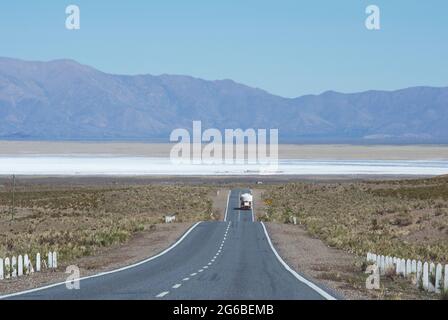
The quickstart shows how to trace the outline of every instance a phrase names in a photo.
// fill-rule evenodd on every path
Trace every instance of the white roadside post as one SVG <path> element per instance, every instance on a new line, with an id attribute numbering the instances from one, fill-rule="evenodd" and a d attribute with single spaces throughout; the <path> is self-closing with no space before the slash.
<path id="1" fill-rule="evenodd" d="M 429 270 L 430 280 L 435 278 L 435 265 L 432 261 L 429 266 Z M 435 292 L 435 283 L 434 283 L 431 281 L 429 281 L 429 291 L 431 292 Z"/>
<path id="2" fill-rule="evenodd" d="M 435 291 L 436 293 L 440 293 L 441 292 L 442 278 L 442 274 L 443 268 L 441 264 L 440 263 L 436 265 L 435 283 Z"/>
<path id="3" fill-rule="evenodd" d="M 51 250 L 49 253 L 48 251 L 48 264 L 47 268 L 51 269 L 52 267 L 53 259 Z"/>
<path id="4" fill-rule="evenodd" d="M 394 270 L 394 265 L 393 258 L 389 256 L 389 270 L 390 272 L 393 268 Z"/>
<path id="5" fill-rule="evenodd" d="M 406 262 L 406 277 L 410 277 L 412 274 L 412 264 L 410 259 L 407 259 Z"/>
<path id="6" fill-rule="evenodd" d="M 390 268 L 390 258 L 391 257 L 387 256 L 385 258 L 385 272 L 389 272 L 388 271 Z"/>
<path id="7" fill-rule="evenodd" d="M 41 270 L 41 258 L 40 253 L 37 253 L 36 256 L 36 272 L 40 272 Z"/>
<path id="8" fill-rule="evenodd" d="M 11 274 L 12 278 L 16 278 L 17 276 L 17 258 L 14 256 L 13 255 L 11 262 Z"/>
<path id="9" fill-rule="evenodd" d="M 25 253 L 24 258 L 24 270 L 27 275 L 28 275 L 34 272 L 34 270 L 31 262 L 27 253 L 26 255 Z"/>
<path id="10" fill-rule="evenodd" d="M 417 287 L 420 287 L 421 283 L 423 269 L 423 265 L 421 261 L 419 261 L 417 262 L 417 266 L 416 277 Z"/>
<path id="11" fill-rule="evenodd" d="M 400 261 L 401 266 L 400 268 L 401 274 L 404 278 L 405 277 L 407 276 L 406 271 L 407 273 L 406 266 L 406 261 L 405 259 L 401 259 L 401 263 Z"/>
<path id="12" fill-rule="evenodd" d="M 10 260 L 8 256 L 4 261 L 4 265 L 5 279 L 9 279 L 10 277 L 11 269 Z"/>
<path id="13" fill-rule="evenodd" d="M 24 276 L 23 275 L 23 259 L 22 255 L 19 255 L 18 258 L 18 271 L 17 273 L 18 277 Z"/>
<path id="14" fill-rule="evenodd" d="M 416 260 L 412 260 L 411 265 L 411 271 L 415 276 L 417 273 L 417 262 Z"/>
<path id="15" fill-rule="evenodd" d="M 27 254 L 25 254 L 24 257 L 24 272 L 27 276 L 30 272 L 30 263 L 29 258 Z"/>
<path id="16" fill-rule="evenodd" d="M 0 280 L 3 280 L 4 278 L 3 260 L 4 259 L 0 258 Z"/>
<path id="17" fill-rule="evenodd" d="M 57 267 L 57 252 L 55 251 L 53 251 L 52 258 L 52 268 L 56 269 Z"/>
<path id="18" fill-rule="evenodd" d="M 429 290 L 429 266 L 427 262 L 426 261 L 423 265 L 423 287 L 425 290 Z"/>
<path id="19" fill-rule="evenodd" d="M 448 265 L 445 265 L 444 272 L 444 290 L 447 291 L 448 291 Z"/>
<path id="20" fill-rule="evenodd" d="M 385 274 L 386 266 L 385 260 L 385 256 L 382 255 L 380 261 L 380 272 L 383 276 Z"/>

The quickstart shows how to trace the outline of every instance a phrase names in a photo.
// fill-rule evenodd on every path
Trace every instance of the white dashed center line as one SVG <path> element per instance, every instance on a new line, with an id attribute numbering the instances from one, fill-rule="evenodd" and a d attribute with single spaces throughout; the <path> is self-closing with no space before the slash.
<path id="1" fill-rule="evenodd" d="M 224 236 L 219 248 L 218 252 L 216 254 L 207 265 L 203 267 L 196 272 L 190 274 L 190 278 L 195 276 L 199 273 L 202 273 L 204 270 L 209 268 L 217 258 L 220 254 L 224 244 L 227 238 L 229 227 L 230 229 L 231 223 L 232 222 L 229 222 L 224 234 Z M 169 294 L 171 292 L 167 291 L 165 291 L 160 293 L 155 297 L 158 298 L 162 298 Z M 177 289 L 183 285 L 181 283 L 177 283 L 172 286 L 173 289 Z M 181 280 L 185 282 L 190 280 L 189 276 Z"/>
<path id="2" fill-rule="evenodd" d="M 162 298 L 168 294 L 169 294 L 169 291 L 164 291 L 166 292 L 163 292 L 157 295 L 156 298 Z"/>

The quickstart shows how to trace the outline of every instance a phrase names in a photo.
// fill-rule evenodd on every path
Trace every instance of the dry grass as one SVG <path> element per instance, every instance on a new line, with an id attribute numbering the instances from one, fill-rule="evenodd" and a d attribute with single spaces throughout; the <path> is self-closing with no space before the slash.
<path id="1" fill-rule="evenodd" d="M 98 249 L 127 241 L 134 233 L 153 228 L 154 224 L 162 222 L 165 214 L 177 214 L 177 222 L 187 222 L 211 219 L 212 205 L 210 195 L 216 192 L 213 188 L 198 186 L 153 185 L 137 186 L 97 187 L 91 186 L 87 187 L 20 185 L 16 193 L 16 210 L 13 221 L 10 214 L 11 194 L 9 188 L 0 189 L 0 257 L 27 253 L 33 255 L 38 252 L 45 252 L 49 250 L 58 250 L 61 261 L 66 261 L 83 256 L 94 254 Z"/>
<path id="2" fill-rule="evenodd" d="M 362 256 L 369 251 L 390 255 L 415 259 L 430 260 L 444 263 L 448 263 L 448 178 L 436 178 L 438 179 L 344 183 L 294 183 L 278 186 L 268 186 L 264 194 L 264 200 L 266 207 L 266 216 L 262 219 L 289 224 L 292 216 L 296 216 L 299 222 L 313 235 L 321 239 L 329 245 Z"/>

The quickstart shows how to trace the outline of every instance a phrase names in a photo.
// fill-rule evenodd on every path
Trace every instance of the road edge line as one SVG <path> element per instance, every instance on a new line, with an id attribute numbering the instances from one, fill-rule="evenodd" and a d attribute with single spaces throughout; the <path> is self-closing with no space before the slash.
<path id="1" fill-rule="evenodd" d="M 229 202 L 231 191 L 232 190 L 229 190 L 227 199 L 226 208 L 224 220 L 224 222 L 227 222 L 227 218 L 228 210 Z"/>
<path id="2" fill-rule="evenodd" d="M 271 248 L 275 255 L 279 261 L 284 267 L 284 268 L 297 278 L 299 281 L 305 284 L 312 289 L 318 293 L 327 300 L 337 300 L 337 299 L 318 286 L 312 282 L 306 279 L 300 275 L 287 264 L 280 256 L 273 245 L 266 228 L 264 223 L 262 221 L 261 224 L 264 230 L 266 237 Z"/>
<path id="3" fill-rule="evenodd" d="M 188 229 L 176 242 L 169 247 L 163 251 L 153 256 L 139 262 L 123 267 L 109 271 L 103 272 L 93 275 L 80 278 L 75 280 L 81 281 L 120 272 L 126 270 L 136 267 L 151 261 L 160 257 L 172 250 L 184 240 L 202 221 L 199 221 Z M 0 296 L 0 300 L 18 296 L 40 291 L 63 285 L 72 282 L 73 280 L 61 282 L 45 286 L 27 290 L 5 295 Z"/>

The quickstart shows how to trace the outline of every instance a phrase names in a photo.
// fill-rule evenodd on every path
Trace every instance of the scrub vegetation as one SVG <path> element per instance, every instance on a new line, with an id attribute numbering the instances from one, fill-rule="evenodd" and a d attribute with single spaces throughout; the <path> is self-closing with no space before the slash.
<path id="1" fill-rule="evenodd" d="M 12 194 L 10 186 L 4 184 L 0 190 L 0 257 L 10 256 L 27 253 L 33 255 L 38 252 L 44 253 L 50 250 L 57 250 L 61 261 L 67 261 L 84 256 L 95 254 L 101 248 L 126 242 L 137 232 L 154 230 L 163 220 L 164 215 L 176 214 L 176 222 L 190 222 L 213 219 L 211 195 L 217 193 L 212 187 L 156 184 L 152 185 L 116 186 L 58 186 L 29 184 L 31 185 L 19 185 L 15 193 L 14 207 L 12 207 Z"/>
<path id="2" fill-rule="evenodd" d="M 328 245 L 363 257 L 369 251 L 399 257 L 444 263 L 448 263 L 448 177 L 440 177 L 431 179 L 386 181 L 314 183 L 295 183 L 267 186 L 263 194 L 265 213 L 262 220 L 284 223 L 293 223 L 293 217 L 312 235 L 324 241 Z"/>

